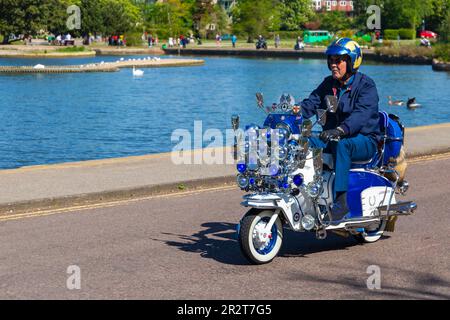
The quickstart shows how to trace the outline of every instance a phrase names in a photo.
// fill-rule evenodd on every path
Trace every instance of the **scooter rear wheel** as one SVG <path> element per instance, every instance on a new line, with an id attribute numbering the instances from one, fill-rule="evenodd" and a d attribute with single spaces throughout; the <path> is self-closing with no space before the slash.
<path id="1" fill-rule="evenodd" d="M 386 227 L 387 221 L 386 219 L 383 219 L 380 223 L 379 227 L 375 229 L 371 230 L 363 230 L 365 231 L 354 236 L 357 241 L 361 243 L 373 243 L 378 241 L 382 236 Z"/>

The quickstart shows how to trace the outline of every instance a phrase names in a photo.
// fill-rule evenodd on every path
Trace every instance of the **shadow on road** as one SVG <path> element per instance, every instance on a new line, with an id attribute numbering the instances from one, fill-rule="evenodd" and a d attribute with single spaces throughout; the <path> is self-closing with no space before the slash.
<path id="1" fill-rule="evenodd" d="M 292 274 L 291 280 L 306 283 L 311 283 L 311 286 L 317 287 L 322 286 L 329 287 L 335 285 L 346 287 L 348 294 L 342 299 L 441 299 L 450 300 L 450 282 L 436 275 L 430 273 L 412 269 L 410 270 L 397 267 L 386 266 L 380 265 L 381 279 L 381 289 L 368 290 L 367 281 L 370 275 L 363 272 L 358 275 L 347 273 L 342 270 L 350 270 L 354 269 L 354 265 L 347 265 L 345 266 L 341 263 L 337 265 L 329 263 L 327 275 L 315 273 L 313 274 L 303 271 L 299 273 Z M 359 261 L 359 265 L 367 266 L 374 265 L 374 261 Z"/>
<path id="2" fill-rule="evenodd" d="M 292 257 L 306 257 L 311 254 L 327 251 L 347 250 L 354 246 L 361 245 L 352 237 L 344 238 L 328 231 L 327 238 L 324 240 L 317 240 L 315 233 L 310 232 L 300 233 L 284 229 L 284 242 L 279 256 Z M 387 239 L 388 237 L 383 236 L 380 241 Z"/>
<path id="3" fill-rule="evenodd" d="M 184 251 L 189 252 L 199 253 L 201 257 L 213 259 L 221 263 L 235 265 L 246 265 L 250 264 L 241 252 L 237 238 L 237 224 L 224 222 L 210 222 L 200 225 L 204 229 L 191 235 L 185 235 L 169 233 L 161 233 L 166 237 L 174 237 L 178 238 L 165 240 L 159 239 L 153 239 L 160 241 Z M 284 229 L 284 244 L 283 245 L 279 255 L 281 257 L 306 257 L 311 254 L 325 251 L 346 250 L 351 247 L 360 244 L 351 237 L 347 238 L 343 238 L 330 233 L 326 240 L 317 240 L 314 233 L 299 233 Z"/>
<path id="4" fill-rule="evenodd" d="M 237 224 L 222 222 L 211 222 L 200 225 L 205 229 L 191 235 L 182 235 L 170 233 L 161 233 L 166 236 L 176 236 L 178 240 L 163 240 L 167 245 L 176 247 L 183 251 L 199 253 L 201 257 L 213 259 L 221 263 L 235 265 L 248 265 L 247 261 L 240 251 L 239 245 L 236 239 L 236 230 Z"/>

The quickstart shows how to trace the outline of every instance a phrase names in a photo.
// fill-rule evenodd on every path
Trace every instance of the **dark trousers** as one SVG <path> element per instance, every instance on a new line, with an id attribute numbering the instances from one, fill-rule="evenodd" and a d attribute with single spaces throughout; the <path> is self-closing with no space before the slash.
<path id="1" fill-rule="evenodd" d="M 366 161 L 371 159 L 375 154 L 377 150 L 377 146 L 376 141 L 364 135 L 358 134 L 356 137 L 344 138 L 338 142 L 330 142 L 327 144 L 323 142 L 319 139 L 314 137 L 310 138 L 311 146 L 318 148 L 323 148 L 325 152 L 329 152 L 333 154 L 335 161 L 334 165 L 335 169 L 335 192 L 345 192 L 348 190 L 349 172 L 350 171 L 352 162 L 357 161 Z"/>

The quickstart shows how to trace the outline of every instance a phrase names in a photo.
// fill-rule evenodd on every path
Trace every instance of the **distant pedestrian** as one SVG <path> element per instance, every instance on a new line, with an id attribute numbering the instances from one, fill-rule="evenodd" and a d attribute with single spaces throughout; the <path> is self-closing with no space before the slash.
<path id="1" fill-rule="evenodd" d="M 216 42 L 216 46 L 217 46 L 219 47 L 221 43 L 221 36 L 218 34 L 217 33 L 215 38 Z"/>
<path id="2" fill-rule="evenodd" d="M 236 46 L 237 38 L 235 34 L 233 34 L 231 39 L 233 48 L 237 47 Z"/>
<path id="3" fill-rule="evenodd" d="M 275 48 L 281 47 L 280 46 L 280 36 L 277 34 L 275 37 Z"/>
<path id="4" fill-rule="evenodd" d="M 299 36 L 297 39 L 294 49 L 297 50 L 304 50 L 304 46 L 303 39 Z"/>
<path id="5" fill-rule="evenodd" d="M 148 36 L 148 46 L 150 49 L 153 45 L 153 38 L 151 34 Z"/>

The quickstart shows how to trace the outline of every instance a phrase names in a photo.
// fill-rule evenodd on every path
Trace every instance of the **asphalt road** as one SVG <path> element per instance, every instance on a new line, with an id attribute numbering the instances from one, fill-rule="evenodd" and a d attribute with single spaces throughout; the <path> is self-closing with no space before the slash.
<path id="1" fill-rule="evenodd" d="M 407 299 L 450 299 L 450 158 L 415 163 L 411 165 L 407 176 L 412 188 L 405 198 L 415 200 L 419 208 L 414 216 L 400 218 L 395 233 L 390 233 L 374 244 L 360 245 L 355 240 L 331 235 L 324 241 L 316 240 L 314 235 L 286 232 L 284 246 L 280 255 L 271 264 L 260 266 L 249 265 L 241 253 L 235 238 L 236 224 L 246 210 L 239 205 L 242 192 L 228 188 L 185 195 L 175 195 L 117 204 L 107 207 L 14 217 L 0 217 L 0 299 Z M 378 266 L 381 273 L 381 289 L 368 290 L 366 282 L 371 274 L 367 273 L 368 266 Z M 80 289 L 69 290 L 78 284 L 74 279 L 79 269 L 68 269 L 70 265 L 79 267 Z"/>

